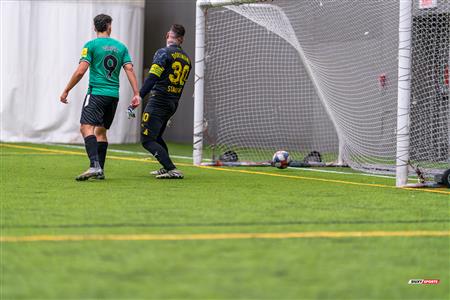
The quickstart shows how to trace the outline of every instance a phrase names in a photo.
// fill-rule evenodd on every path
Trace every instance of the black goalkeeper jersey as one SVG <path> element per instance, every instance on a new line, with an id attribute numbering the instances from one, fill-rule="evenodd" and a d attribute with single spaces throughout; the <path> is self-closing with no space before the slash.
<path id="1" fill-rule="evenodd" d="M 167 47 L 159 49 L 154 56 L 152 65 L 149 72 L 149 77 L 141 90 L 141 96 L 145 96 L 150 90 L 152 99 L 150 101 L 150 105 L 159 107 L 168 105 L 177 105 L 190 72 L 191 68 L 191 60 L 181 47 L 176 45 L 171 45 Z"/>

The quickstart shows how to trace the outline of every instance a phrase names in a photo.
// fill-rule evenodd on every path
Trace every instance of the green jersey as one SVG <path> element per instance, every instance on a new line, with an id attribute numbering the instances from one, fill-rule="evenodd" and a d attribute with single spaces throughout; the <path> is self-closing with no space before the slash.
<path id="1" fill-rule="evenodd" d="M 121 68 L 126 64 L 132 63 L 127 47 L 122 43 L 112 38 L 106 37 L 101 37 L 90 41 L 85 44 L 82 50 L 80 61 L 87 61 L 90 65 L 89 87 L 88 92 L 93 95 L 109 96 L 119 98 L 119 77 Z"/>

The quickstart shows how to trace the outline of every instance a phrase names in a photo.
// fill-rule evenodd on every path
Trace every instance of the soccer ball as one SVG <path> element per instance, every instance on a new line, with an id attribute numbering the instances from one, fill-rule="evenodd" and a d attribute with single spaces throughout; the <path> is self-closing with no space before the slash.
<path id="1" fill-rule="evenodd" d="M 288 167 L 291 160 L 289 153 L 287 151 L 279 150 L 281 151 L 277 151 L 273 156 L 272 161 L 272 165 L 280 169 L 284 169 Z"/>

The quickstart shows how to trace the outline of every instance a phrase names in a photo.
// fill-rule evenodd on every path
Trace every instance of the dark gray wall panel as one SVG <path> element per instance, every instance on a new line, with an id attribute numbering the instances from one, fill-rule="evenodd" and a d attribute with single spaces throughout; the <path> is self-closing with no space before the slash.
<path id="1" fill-rule="evenodd" d="M 165 35 L 171 24 L 176 23 L 182 24 L 186 29 L 185 41 L 183 47 L 194 62 L 195 38 L 195 0 L 147 0 L 145 4 L 144 56 L 144 67 L 147 68 L 151 65 L 153 55 L 157 49 L 165 46 Z M 178 110 L 172 120 L 172 125 L 166 130 L 165 137 L 166 141 L 185 142 L 192 142 L 193 122 L 193 104 L 194 82 L 194 74 L 195 70 L 192 70 L 182 96 Z"/>

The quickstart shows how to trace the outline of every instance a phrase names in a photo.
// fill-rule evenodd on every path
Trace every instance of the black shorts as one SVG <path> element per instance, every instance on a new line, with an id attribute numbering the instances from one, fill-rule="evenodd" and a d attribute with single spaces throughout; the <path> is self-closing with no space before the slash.
<path id="1" fill-rule="evenodd" d="M 153 106 L 150 101 L 145 108 L 142 116 L 141 127 L 141 135 L 143 141 L 148 139 L 155 140 L 163 134 L 166 127 L 167 123 L 172 116 L 175 112 L 176 108 L 174 109 L 172 106 L 158 107 Z"/>
<path id="2" fill-rule="evenodd" d="M 95 126 L 100 126 L 109 129 L 113 121 L 117 107 L 119 99 L 115 97 L 95 95 L 88 94 L 85 98 L 81 115 L 80 122 L 82 124 L 87 124 Z"/>

